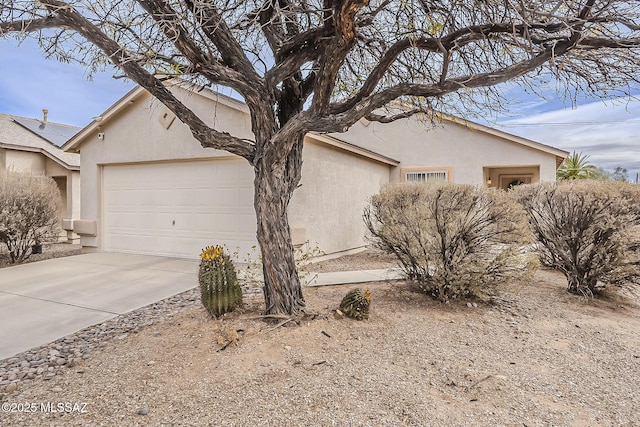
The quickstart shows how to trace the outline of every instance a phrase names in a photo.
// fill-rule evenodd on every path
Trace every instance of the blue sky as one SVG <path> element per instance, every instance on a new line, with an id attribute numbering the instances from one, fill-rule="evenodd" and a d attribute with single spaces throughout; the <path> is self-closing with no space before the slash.
<path id="1" fill-rule="evenodd" d="M 582 100 L 577 107 L 565 106 L 563 102 L 552 96 L 545 100 L 537 99 L 517 90 L 512 92 L 520 99 L 510 108 L 510 113 L 489 124 L 501 130 L 569 151 L 577 151 L 590 156 L 591 162 L 610 171 L 621 165 L 629 170 L 629 176 L 632 180 L 640 170 L 640 101 L 627 102 L 626 100 L 613 101 Z M 15 40 L 0 40 L 0 113 L 40 119 L 43 107 L 49 109 L 49 120 L 83 127 L 104 111 L 133 87 L 132 83 L 124 79 L 112 79 L 112 73 L 95 74 L 93 81 L 88 80 L 84 69 L 80 66 L 44 59 L 34 41 L 28 40 L 18 47 Z"/>
<path id="2" fill-rule="evenodd" d="M 88 80 L 84 68 L 74 64 L 61 63 L 55 60 L 46 60 L 33 40 L 27 40 L 19 46 L 15 40 L 0 40 L 0 113 L 15 115 L 32 118 L 41 118 L 43 108 L 48 108 L 50 121 L 83 127 L 135 86 L 126 79 L 112 79 L 113 73 L 103 73 L 96 75 L 92 81 Z"/>

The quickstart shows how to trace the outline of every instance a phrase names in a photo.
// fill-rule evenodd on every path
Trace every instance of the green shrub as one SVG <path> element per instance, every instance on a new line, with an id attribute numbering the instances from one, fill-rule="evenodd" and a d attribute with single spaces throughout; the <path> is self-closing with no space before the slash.
<path id="1" fill-rule="evenodd" d="M 204 306 L 212 317 L 217 317 L 225 313 L 232 311 L 242 304 L 242 291 L 237 279 L 235 268 L 232 261 L 228 255 L 226 255 L 220 246 L 204 248 L 200 256 L 201 260 L 199 270 L 199 281 L 201 293 L 201 299 Z"/>
<path id="2" fill-rule="evenodd" d="M 506 281 L 530 278 L 535 263 L 523 246 L 531 240 L 526 225 L 526 215 L 522 209 L 507 193 L 500 190 L 448 183 L 411 184 L 405 183 L 386 187 L 371 199 L 370 206 L 365 210 L 364 219 L 374 244 L 381 249 L 396 256 L 408 277 L 420 283 L 425 290 L 441 301 L 468 296 L 485 297 L 491 295 L 497 286 Z"/>
<path id="3" fill-rule="evenodd" d="M 633 228 L 640 224 L 640 187 L 631 184 L 611 181 L 575 180 L 524 186 L 515 189 L 514 194 L 527 211 L 532 229 L 537 240 L 536 249 L 543 264 L 561 271 L 568 280 L 568 292 L 592 295 L 599 283 L 620 284 L 639 277 L 640 259 L 638 248 L 638 233 Z"/>
<path id="4" fill-rule="evenodd" d="M 60 207 L 61 199 L 57 185 L 52 179 L 41 175 L 35 175 L 31 173 L 10 170 L 0 173 L 0 240 L 7 248 L 11 263 L 18 263 L 22 262 L 30 257 L 33 245 L 56 241 L 60 230 Z"/>

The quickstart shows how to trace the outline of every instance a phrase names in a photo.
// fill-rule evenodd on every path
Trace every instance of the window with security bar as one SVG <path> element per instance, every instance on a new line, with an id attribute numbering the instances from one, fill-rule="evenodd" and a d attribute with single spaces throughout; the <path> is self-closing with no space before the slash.
<path id="1" fill-rule="evenodd" d="M 426 171 L 424 172 L 407 172 L 405 175 L 405 182 L 440 182 L 448 180 L 448 171 Z"/>

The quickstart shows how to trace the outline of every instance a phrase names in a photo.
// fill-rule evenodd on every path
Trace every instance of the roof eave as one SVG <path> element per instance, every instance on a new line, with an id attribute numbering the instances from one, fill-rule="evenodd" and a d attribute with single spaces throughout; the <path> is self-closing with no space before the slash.
<path id="1" fill-rule="evenodd" d="M 391 158 L 361 147 L 328 135 L 315 132 L 309 132 L 306 136 L 326 144 L 376 161 L 392 166 L 400 166 L 400 161 Z"/>
<path id="2" fill-rule="evenodd" d="M 43 149 L 38 147 L 34 147 L 1 143 L 0 144 L 0 148 L 8 149 L 17 151 L 21 151 L 38 153 L 42 154 L 53 161 L 66 169 L 73 171 L 79 171 L 81 166 L 77 165 L 72 165 L 66 162 L 52 154 Z"/>
<path id="3" fill-rule="evenodd" d="M 116 115 L 128 105 L 149 91 L 140 86 L 136 86 L 99 116 L 100 120 L 94 120 L 81 130 L 61 147 L 65 152 L 78 152 L 81 145 L 87 137 L 95 133 L 98 127 L 104 124 Z M 220 103 L 244 113 L 249 114 L 248 106 L 243 102 L 223 94 L 205 88 L 201 90 L 194 90 L 185 82 L 167 81 L 165 85 L 170 86 L 172 85 L 199 95 Z"/>
<path id="4" fill-rule="evenodd" d="M 94 133 L 98 127 L 107 122 L 116 115 L 123 109 L 141 96 L 146 92 L 142 87 L 137 86 L 126 94 L 94 120 L 82 129 L 61 147 L 62 150 L 66 152 L 79 152 L 80 146 L 86 139 L 86 138 Z"/>

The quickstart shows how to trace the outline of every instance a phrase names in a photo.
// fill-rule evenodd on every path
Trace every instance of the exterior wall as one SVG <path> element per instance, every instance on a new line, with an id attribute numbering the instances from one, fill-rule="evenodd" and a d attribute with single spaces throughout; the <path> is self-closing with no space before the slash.
<path id="1" fill-rule="evenodd" d="M 496 174 L 496 182 L 501 171 L 533 171 L 536 180 L 555 180 L 556 156 L 506 139 L 449 122 L 434 126 L 414 118 L 388 124 L 371 123 L 367 126 L 360 121 L 347 132 L 335 137 L 401 162 L 401 166 L 393 167 L 349 152 L 309 137 L 305 145 L 301 187 L 294 193 L 289 210 L 289 222 L 296 241 L 309 241 L 311 245 L 317 244 L 326 254 L 364 246 L 365 229 L 361 217 L 368 198 L 379 191 L 383 184 L 402 180 L 401 170 L 447 169 L 449 179 L 459 183 L 485 184 L 488 172 Z M 79 225 L 91 231 L 82 236 L 82 246 L 105 249 L 101 239 L 103 166 L 110 165 L 161 162 L 229 157 L 228 152 L 202 148 L 185 125 L 178 120 L 160 103 L 144 92 L 82 141 L 81 197 L 82 203 Z M 220 103 L 207 95 L 195 93 L 179 88 L 173 88 L 174 93 L 201 118 L 208 118 L 208 124 L 242 138 L 252 139 L 249 117 L 244 106 L 223 98 Z M 68 179 L 68 194 L 73 194 L 74 179 Z"/>
<path id="2" fill-rule="evenodd" d="M 80 171 L 72 171 L 67 180 L 67 193 L 70 204 L 68 202 L 67 209 L 67 219 L 79 219 L 81 214 L 81 209 L 80 205 L 81 197 Z"/>
<path id="3" fill-rule="evenodd" d="M 289 212 L 289 221 L 295 235 L 302 231 L 304 239 L 313 245 L 318 244 L 325 253 L 347 250 L 363 246 L 365 230 L 362 220 L 362 213 L 369 197 L 379 191 L 381 186 L 389 181 L 389 166 L 309 139 L 305 145 L 301 187 L 294 193 Z M 81 193 L 82 205 L 79 225 L 93 227 L 91 222 L 96 221 L 97 236 L 81 235 L 81 244 L 88 250 L 105 250 L 101 235 L 103 228 L 102 188 L 103 184 L 102 167 L 106 165 L 157 162 L 172 162 L 184 160 L 229 157 L 229 152 L 202 148 L 191 134 L 187 126 L 176 119 L 172 121 L 172 114 L 163 106 L 145 93 L 100 127 L 103 138 L 98 140 L 97 132 L 82 143 Z M 199 117 L 210 117 L 209 124 L 238 136 L 251 139 L 250 118 L 242 106 L 236 109 L 201 95 L 191 93 L 178 88 L 173 90 Z"/>
<path id="4" fill-rule="evenodd" d="M 70 222 L 64 219 L 79 218 L 80 212 L 79 173 L 80 160 L 77 154 L 64 152 L 46 139 L 20 125 L 20 120 L 35 122 L 33 119 L 21 118 L 0 114 L 0 145 L 4 148 L 0 148 L 0 171 L 12 168 L 17 170 L 46 175 L 55 179 L 61 191 L 63 206 L 61 212 L 64 229 L 72 228 Z M 67 233 L 67 237 L 72 236 L 72 233 Z M 56 128 L 58 124 L 51 124 Z"/>
<path id="5" fill-rule="evenodd" d="M 68 174 L 57 174 L 51 175 L 58 185 L 59 186 L 63 202 L 63 212 L 62 210 L 63 219 L 80 219 L 80 171 L 68 171 Z"/>
<path id="6" fill-rule="evenodd" d="M 337 138 L 369 149 L 400 161 L 403 168 L 421 167 L 450 167 L 453 173 L 455 183 L 484 184 L 486 178 L 483 174 L 483 168 L 539 166 L 539 179 L 545 181 L 555 181 L 556 159 L 554 155 L 521 145 L 505 139 L 450 122 L 434 124 L 421 122 L 417 116 L 387 124 L 372 122 L 366 125 L 358 121 L 347 133 L 335 134 Z M 400 168 L 395 168 L 392 174 L 392 182 L 401 180 Z"/>
<path id="7" fill-rule="evenodd" d="M 22 171 L 26 171 L 37 174 L 43 174 L 53 178 L 60 187 L 62 203 L 61 220 L 70 219 L 76 219 L 80 218 L 80 172 L 67 169 L 44 155 L 40 153 L 25 151 L 1 149 L 0 157 L 2 170 L 10 168 Z M 71 233 L 65 233 L 68 242 L 78 238 Z"/>
<path id="8" fill-rule="evenodd" d="M 44 159 L 44 170 L 46 175 L 51 177 L 60 176 L 67 176 L 71 174 L 71 171 L 63 167 L 59 164 L 50 159 L 45 157 L 41 155 Z"/>
<path id="9" fill-rule="evenodd" d="M 294 193 L 289 210 L 289 222 L 292 230 L 303 228 L 311 248 L 317 244 L 327 254 L 365 246 L 366 229 L 362 220 L 363 210 L 369 198 L 378 192 L 383 185 L 389 182 L 389 166 L 378 162 L 354 155 L 345 151 L 319 143 L 307 138 L 304 146 L 301 186 Z"/>
<path id="10" fill-rule="evenodd" d="M 6 169 L 12 168 L 21 171 L 27 171 L 38 174 L 46 173 L 46 159 L 42 154 L 33 152 L 13 150 L 6 150 L 5 157 Z"/>
<path id="11" fill-rule="evenodd" d="M 52 177 L 57 186 L 60 193 L 60 197 L 62 202 L 61 210 L 62 218 L 66 218 L 66 208 L 68 204 L 67 189 L 67 178 L 64 176 Z"/>
<path id="12" fill-rule="evenodd" d="M 67 220 L 80 219 L 80 172 L 69 170 L 61 166 L 52 160 L 47 158 L 45 162 L 45 171 L 46 175 L 54 178 L 59 178 L 64 177 L 64 189 L 60 189 L 63 195 L 63 219 Z M 70 239 L 77 239 L 77 236 L 68 235 Z"/>
<path id="13" fill-rule="evenodd" d="M 102 249 L 99 235 L 101 228 L 101 195 L 102 182 L 101 165 L 147 162 L 152 162 L 229 157 L 228 152 L 203 147 L 194 139 L 188 127 L 175 118 L 171 112 L 159 102 L 145 92 L 142 96 L 138 97 L 109 122 L 101 125 L 102 139 L 98 139 L 98 132 L 88 137 L 81 147 L 82 162 L 81 175 L 81 220 L 97 221 L 98 236 L 81 236 L 81 245 Z M 173 88 L 174 94 L 210 125 L 243 138 L 253 139 L 249 116 L 241 110 L 245 107 L 238 103 L 238 109 L 220 103 L 216 103 L 207 97 L 178 88 Z"/>

